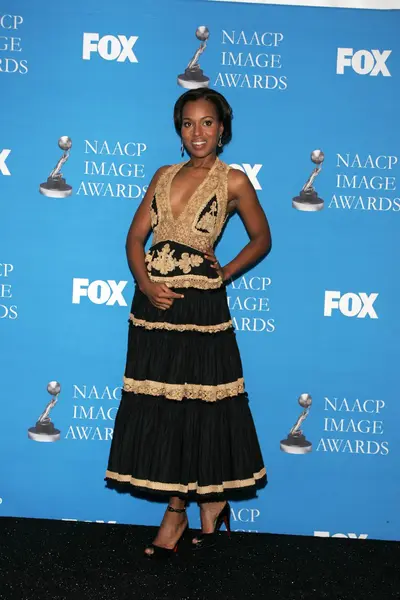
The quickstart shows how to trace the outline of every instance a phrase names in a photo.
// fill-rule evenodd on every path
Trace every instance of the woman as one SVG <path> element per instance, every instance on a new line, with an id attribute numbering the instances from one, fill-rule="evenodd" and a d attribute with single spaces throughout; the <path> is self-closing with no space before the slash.
<path id="1" fill-rule="evenodd" d="M 174 110 L 175 129 L 181 138 L 182 158 L 185 148 L 190 157 L 188 162 L 160 168 L 155 174 L 131 224 L 127 240 L 128 261 L 137 283 L 131 310 L 127 359 L 121 403 L 117 414 L 106 478 L 111 482 L 129 483 L 135 491 L 163 494 L 169 497 L 169 503 L 156 537 L 145 551 L 148 557 L 171 557 L 188 524 L 185 509 L 186 502 L 194 498 L 200 505 L 202 533 L 191 541 L 197 550 L 211 545 L 223 520 L 229 530 L 229 497 L 242 492 L 248 497 L 266 483 L 266 473 L 244 386 L 241 361 L 227 302 L 225 282 L 257 261 L 270 250 L 270 233 L 268 223 L 252 185 L 246 175 L 222 162 L 217 156 L 231 139 L 232 111 L 225 98 L 216 91 L 203 88 L 186 92 L 177 100 Z M 213 248 L 229 215 L 238 210 L 251 240 L 233 260 L 223 267 L 217 261 Z M 145 255 L 144 246 L 151 229 L 153 233 L 152 246 Z"/>

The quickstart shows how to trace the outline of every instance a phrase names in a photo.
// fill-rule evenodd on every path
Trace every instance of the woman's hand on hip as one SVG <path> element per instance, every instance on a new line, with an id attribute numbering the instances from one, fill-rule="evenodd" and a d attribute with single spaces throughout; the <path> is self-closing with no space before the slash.
<path id="1" fill-rule="evenodd" d="M 219 263 L 212 248 L 211 248 L 205 252 L 204 255 L 207 260 L 211 262 L 211 267 L 217 271 L 223 281 L 225 280 L 224 270 Z"/>

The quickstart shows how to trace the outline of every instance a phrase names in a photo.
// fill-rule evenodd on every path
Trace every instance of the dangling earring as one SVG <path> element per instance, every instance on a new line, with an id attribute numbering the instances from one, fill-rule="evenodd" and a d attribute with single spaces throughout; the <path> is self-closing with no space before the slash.
<path id="1" fill-rule="evenodd" d="M 184 145 L 182 140 L 181 147 L 181 156 L 184 157 Z"/>
<path id="2" fill-rule="evenodd" d="M 223 146 L 222 139 L 222 135 L 221 133 L 219 139 L 218 143 L 218 147 L 222 147 Z"/>

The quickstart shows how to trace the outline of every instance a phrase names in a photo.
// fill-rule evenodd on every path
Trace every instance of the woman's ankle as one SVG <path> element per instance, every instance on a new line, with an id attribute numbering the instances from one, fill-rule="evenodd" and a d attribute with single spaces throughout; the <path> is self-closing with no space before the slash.
<path id="1" fill-rule="evenodd" d="M 222 510 L 226 503 L 226 501 L 218 501 L 214 502 L 203 502 L 199 504 L 200 510 L 206 512 L 217 512 L 221 510 Z"/>
<path id="2" fill-rule="evenodd" d="M 186 507 L 186 502 L 180 498 L 178 497 L 171 497 L 169 500 L 168 507 L 174 511 L 179 511 L 183 510 L 184 511 Z"/>

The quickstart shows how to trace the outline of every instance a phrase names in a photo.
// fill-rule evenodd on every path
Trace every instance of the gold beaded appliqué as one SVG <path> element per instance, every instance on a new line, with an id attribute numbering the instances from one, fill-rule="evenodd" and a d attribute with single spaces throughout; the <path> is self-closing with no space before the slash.
<path id="1" fill-rule="evenodd" d="M 196 254 L 190 254 L 186 252 L 182 253 L 181 258 L 177 259 L 174 257 L 175 251 L 171 249 L 170 244 L 166 243 L 161 250 L 150 251 L 146 254 L 145 261 L 147 265 L 147 269 L 150 273 L 153 269 L 159 271 L 163 276 L 177 269 L 181 270 L 184 274 L 190 273 L 193 267 L 197 267 L 204 262 L 204 259 L 200 256 Z"/>
<path id="2" fill-rule="evenodd" d="M 207 204 L 206 210 L 196 224 L 194 229 L 207 233 L 212 233 L 214 230 L 216 225 L 218 212 L 217 207 L 217 203 L 214 199 L 209 207 Z"/>

